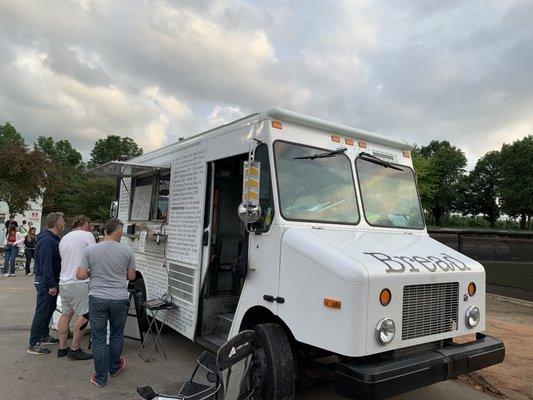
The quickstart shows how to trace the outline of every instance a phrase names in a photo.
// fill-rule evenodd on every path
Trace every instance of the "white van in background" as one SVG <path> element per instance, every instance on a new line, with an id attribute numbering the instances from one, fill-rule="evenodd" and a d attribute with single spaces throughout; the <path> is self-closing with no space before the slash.
<path id="1" fill-rule="evenodd" d="M 36 228 L 36 233 L 39 233 L 41 229 L 42 209 L 42 199 L 38 199 L 35 201 L 29 201 L 29 209 L 23 213 L 19 214 L 15 214 L 15 220 L 20 227 L 24 221 L 31 222 L 32 226 Z M 5 223 L 10 217 L 9 205 L 4 201 L 0 201 L 0 227 L 2 231 L 2 237 L 5 237 Z"/>

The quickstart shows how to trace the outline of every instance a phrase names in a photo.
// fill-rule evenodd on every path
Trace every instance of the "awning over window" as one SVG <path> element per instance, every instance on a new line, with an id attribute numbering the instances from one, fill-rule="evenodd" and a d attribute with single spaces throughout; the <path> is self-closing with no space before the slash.
<path id="1" fill-rule="evenodd" d="M 119 161 L 112 161 L 101 165 L 88 171 L 87 174 L 100 177 L 116 177 L 120 178 L 129 177 L 134 177 L 157 172 L 163 170 L 167 170 L 169 169 L 161 166 L 135 164 Z"/>

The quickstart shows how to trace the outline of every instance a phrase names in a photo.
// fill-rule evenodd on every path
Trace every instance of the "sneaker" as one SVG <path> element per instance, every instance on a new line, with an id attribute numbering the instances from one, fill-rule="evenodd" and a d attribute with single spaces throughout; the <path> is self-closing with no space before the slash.
<path id="1" fill-rule="evenodd" d="M 91 377 L 90 382 L 95 385 L 99 387 L 101 387 L 105 386 L 105 384 L 101 384 L 96 381 L 96 376 L 94 373 Z"/>
<path id="2" fill-rule="evenodd" d="M 29 276 L 32 276 L 33 274 L 34 273 L 30 272 L 25 275 Z"/>
<path id="3" fill-rule="evenodd" d="M 118 370 L 114 373 L 110 373 L 111 378 L 112 377 L 115 377 L 119 375 L 124 369 L 126 365 L 126 360 L 124 356 L 120 356 L 119 362 L 120 360 L 120 362 Z"/>
<path id="4" fill-rule="evenodd" d="M 3 275 L 4 277 L 8 277 L 11 275 L 8 273 L 4 273 Z"/>
<path id="5" fill-rule="evenodd" d="M 17 275 L 14 273 L 9 275 L 10 277 L 14 277 Z"/>
<path id="6" fill-rule="evenodd" d="M 93 358 L 93 355 L 85 352 L 80 348 L 76 350 L 70 350 L 68 353 L 68 358 L 72 360 L 89 360 Z"/>
<path id="7" fill-rule="evenodd" d="M 48 337 L 41 339 L 41 344 L 50 345 L 58 344 L 59 342 L 59 340 L 49 335 Z"/>
<path id="8" fill-rule="evenodd" d="M 41 355 L 45 355 L 50 353 L 50 350 L 44 347 L 43 347 L 41 343 L 38 343 L 32 346 L 28 346 L 27 351 L 28 354 Z"/>
<path id="9" fill-rule="evenodd" d="M 70 348 L 71 347 L 67 347 L 64 349 L 58 349 L 57 353 L 57 357 L 61 358 L 67 356 L 69 354 Z"/>

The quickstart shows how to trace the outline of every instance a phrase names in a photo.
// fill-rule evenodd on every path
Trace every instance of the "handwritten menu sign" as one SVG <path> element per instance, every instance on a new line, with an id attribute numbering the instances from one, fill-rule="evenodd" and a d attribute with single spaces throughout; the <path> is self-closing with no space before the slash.
<path id="1" fill-rule="evenodd" d="M 149 220 L 150 212 L 150 208 L 152 196 L 152 184 L 148 185 L 140 186 L 135 187 L 134 195 L 130 220 Z"/>

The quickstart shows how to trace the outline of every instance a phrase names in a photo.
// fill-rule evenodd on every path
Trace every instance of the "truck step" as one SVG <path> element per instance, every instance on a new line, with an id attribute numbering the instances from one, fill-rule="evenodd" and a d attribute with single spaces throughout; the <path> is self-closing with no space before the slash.
<path id="1" fill-rule="evenodd" d="M 218 335 L 212 334 L 214 335 L 206 335 L 196 338 L 196 342 L 210 351 L 216 353 L 221 346 L 226 342 L 226 337 Z"/>
<path id="2" fill-rule="evenodd" d="M 215 328 L 215 334 L 228 338 L 227 337 L 230 331 L 233 321 L 234 313 L 221 313 L 216 315 Z"/>

